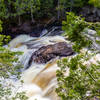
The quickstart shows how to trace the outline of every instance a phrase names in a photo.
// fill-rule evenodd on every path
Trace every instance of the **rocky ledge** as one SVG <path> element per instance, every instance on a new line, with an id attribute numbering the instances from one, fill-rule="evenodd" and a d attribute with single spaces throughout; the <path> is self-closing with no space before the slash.
<path id="1" fill-rule="evenodd" d="M 52 59 L 56 58 L 57 57 L 64 57 L 72 55 L 74 52 L 70 46 L 67 46 L 69 45 L 65 42 L 61 42 L 51 45 L 44 46 L 40 48 L 32 54 L 31 58 L 29 62 L 29 66 L 32 62 L 39 63 L 46 63 Z"/>

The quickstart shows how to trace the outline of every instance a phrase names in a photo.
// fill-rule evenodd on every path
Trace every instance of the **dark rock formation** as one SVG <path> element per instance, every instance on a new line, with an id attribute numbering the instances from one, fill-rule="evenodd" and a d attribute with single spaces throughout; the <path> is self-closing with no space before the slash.
<path id="1" fill-rule="evenodd" d="M 33 61 L 36 63 L 46 63 L 52 59 L 58 57 L 56 56 L 62 57 L 69 56 L 73 54 L 74 53 L 71 47 L 70 48 L 66 42 L 60 42 L 58 43 L 57 43 L 53 45 L 44 46 L 42 47 L 32 54 L 31 58 L 29 62 L 29 66 L 32 62 Z"/>
<path id="2" fill-rule="evenodd" d="M 23 34 L 27 34 L 33 37 L 39 37 L 41 33 L 41 32 L 43 29 L 43 25 L 37 25 L 36 23 L 34 24 L 31 23 L 31 21 L 26 21 L 24 22 L 20 25 L 19 26 L 17 25 L 13 26 L 15 25 L 10 25 L 8 28 L 4 29 L 3 34 L 8 35 L 9 35 L 13 38 L 14 38 L 19 35 Z"/>
<path id="3" fill-rule="evenodd" d="M 90 6 L 86 6 L 82 8 L 82 11 L 81 9 L 79 13 L 78 11 L 79 15 L 83 15 L 81 16 L 85 17 L 86 21 L 93 22 L 100 22 L 100 9 L 98 8 L 97 8 Z"/>

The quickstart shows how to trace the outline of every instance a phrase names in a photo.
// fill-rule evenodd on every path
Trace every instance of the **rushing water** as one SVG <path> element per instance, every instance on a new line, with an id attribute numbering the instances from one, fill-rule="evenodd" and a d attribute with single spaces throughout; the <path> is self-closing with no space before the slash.
<path id="1" fill-rule="evenodd" d="M 25 91 L 27 96 L 29 97 L 29 100 L 60 100 L 60 99 L 55 92 L 55 88 L 57 87 L 56 72 L 56 71 L 58 68 L 56 63 L 58 58 L 52 60 L 45 64 L 39 64 L 32 62 L 33 63 L 29 66 L 28 67 L 28 63 L 33 52 L 34 52 L 41 47 L 44 46 L 51 44 L 54 44 L 60 42 L 67 42 L 67 43 L 69 42 L 65 40 L 64 37 L 60 36 L 49 36 L 50 34 L 50 32 L 48 32 L 47 36 L 44 36 L 46 32 L 46 30 L 44 33 L 43 31 L 41 36 L 37 38 L 35 37 L 31 37 L 27 35 L 21 35 L 12 40 L 9 44 L 10 49 L 13 51 L 22 51 L 23 53 L 23 55 L 19 56 L 19 59 L 21 63 L 24 67 L 24 68 L 20 70 L 22 71 L 21 80 L 25 81 L 24 82 L 22 86 L 19 81 L 15 83 L 14 83 L 11 81 L 15 86 L 17 89 L 17 92 L 20 92 Z M 16 91 L 16 89 L 12 89 L 13 92 Z M 67 74 L 69 73 L 69 70 L 67 70 L 68 72 L 66 72 Z M 56 29 L 55 27 L 54 30 Z M 52 31 L 51 34 L 53 31 L 52 29 Z"/>
<path id="2" fill-rule="evenodd" d="M 56 72 L 56 71 L 58 68 L 56 63 L 58 58 L 56 58 L 50 61 L 45 64 L 39 64 L 32 62 L 33 63 L 29 66 L 28 64 L 33 52 L 34 52 L 40 48 L 40 47 L 49 45 L 50 44 L 54 44 L 60 42 L 67 42 L 69 44 L 70 42 L 65 40 L 64 37 L 56 35 L 57 36 L 52 36 L 53 33 L 54 35 L 54 31 L 58 32 L 56 29 L 58 28 L 56 27 L 54 27 L 50 32 L 47 30 L 42 31 L 42 32 L 39 38 L 28 36 L 30 35 L 21 35 L 12 40 L 9 44 L 10 49 L 13 51 L 22 51 L 23 53 L 23 55 L 19 56 L 19 60 L 24 67 L 25 68 L 21 69 L 22 73 L 21 75 L 21 79 L 17 81 L 17 82 L 8 79 L 7 82 L 9 83 L 5 84 L 10 87 L 11 87 L 12 91 L 12 96 L 16 95 L 17 92 L 20 92 L 25 91 L 27 96 L 29 97 L 29 100 L 60 100 L 60 99 L 55 92 L 55 88 L 57 87 Z M 83 64 L 91 63 L 91 62 L 95 64 L 98 59 L 100 58 L 100 54 L 98 54 L 88 62 L 86 62 Z M 67 68 L 65 75 L 66 74 L 67 77 L 69 74 L 69 69 Z M 25 82 L 23 84 L 19 81 L 22 80 Z M 60 32 L 58 33 L 62 33 L 62 31 L 58 31 Z M 84 52 L 85 48 L 82 52 Z M 3 79 L 2 80 L 3 82 Z"/>

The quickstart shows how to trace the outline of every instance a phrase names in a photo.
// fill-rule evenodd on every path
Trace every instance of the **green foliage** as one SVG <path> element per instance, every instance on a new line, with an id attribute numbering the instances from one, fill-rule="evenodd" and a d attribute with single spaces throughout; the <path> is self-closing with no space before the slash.
<path id="1" fill-rule="evenodd" d="M 100 0 L 89 0 L 89 4 L 91 4 L 95 6 L 96 7 L 100 8 Z"/>
<path id="2" fill-rule="evenodd" d="M 77 55 L 73 57 L 68 58 L 64 58 L 64 59 L 58 61 L 58 65 L 60 69 L 57 71 L 57 75 L 58 87 L 56 90 L 56 91 L 61 98 L 63 100 L 90 100 L 95 97 L 97 97 L 99 100 L 100 98 L 100 77 L 99 79 L 100 71 L 100 62 L 97 61 L 97 64 L 93 64 L 92 62 L 89 62 L 90 58 L 94 56 L 95 56 L 95 54 L 91 52 L 91 54 L 90 55 L 87 51 L 86 53 L 80 53 Z M 100 30 L 99 32 L 100 27 L 100 23 L 90 23 L 85 21 L 84 18 L 79 17 L 81 16 L 75 16 L 75 14 L 71 12 L 67 13 L 67 20 L 62 22 L 63 26 L 62 29 L 65 31 L 64 36 L 66 36 L 73 44 L 73 49 L 78 52 L 79 52 L 81 48 L 81 51 L 83 47 L 90 47 L 93 41 L 89 40 L 88 36 L 87 38 L 88 32 L 85 32 L 86 28 L 93 29 L 97 32 L 94 36 L 94 38 L 98 37 L 99 39 L 100 34 Z M 67 69 L 69 68 L 69 76 L 66 76 L 66 73 L 68 73 Z M 100 41 L 99 40 L 96 40 L 96 41 L 99 45 Z M 96 59 L 93 60 L 96 62 Z"/>
<path id="3" fill-rule="evenodd" d="M 5 44 L 8 43 L 9 39 L 10 41 L 10 36 L 0 35 L 0 46 L 2 46 L 5 42 Z M 2 26 L 2 21 L 0 19 L 0 31 L 1 33 L 3 29 Z"/>
<path id="4" fill-rule="evenodd" d="M 74 41 L 73 49 L 74 47 L 74 50 L 78 52 L 82 47 L 85 47 L 90 45 L 91 43 L 91 41 L 86 38 L 83 34 L 82 32 L 83 32 L 85 28 L 89 27 L 89 23 L 87 23 L 84 19 L 84 18 L 79 17 L 81 16 L 75 16 L 75 14 L 71 12 L 68 12 L 70 13 L 66 13 L 68 14 L 66 19 L 68 20 L 62 22 L 63 26 L 62 29 L 65 31 L 64 36 L 68 36 L 68 39 L 72 41 L 73 43 Z"/>
<path id="5" fill-rule="evenodd" d="M 55 11 L 54 7 L 55 8 L 54 4 L 54 0 L 39 0 L 40 2 L 40 7 L 39 5 L 40 9 L 35 13 L 35 17 L 39 18 L 42 17 L 51 17 L 55 15 L 53 15 Z M 53 13 L 52 11 L 53 9 Z"/>
<path id="6" fill-rule="evenodd" d="M 61 19 L 65 18 L 65 14 L 66 10 L 69 11 L 69 10 L 72 11 L 76 12 L 80 9 L 77 8 L 82 8 L 82 7 L 87 5 L 88 4 L 88 0 L 0 0 L 0 18 L 4 20 L 5 22 L 5 18 L 8 22 L 14 20 L 16 22 L 18 19 L 19 21 L 19 26 L 21 23 L 21 18 L 23 17 L 24 20 L 28 20 L 25 18 L 31 18 L 32 20 L 32 22 L 34 22 L 34 18 L 38 19 L 44 17 L 52 17 L 57 15 L 58 19 L 61 18 Z M 91 1 L 93 1 L 93 0 L 90 0 L 89 2 L 91 5 Z M 99 2 L 99 0 L 94 0 L 94 1 Z M 96 3 L 96 6 L 98 4 L 99 6 L 99 3 Z M 94 2 L 93 3 L 95 4 Z"/>
<path id="7" fill-rule="evenodd" d="M 14 1 L 10 0 L 6 1 L 4 0 L 0 0 L 0 11 L 1 9 L 0 14 L 0 18 L 5 19 L 14 18 L 12 17 L 17 18 L 15 17 L 20 16 L 24 14 L 31 13 L 31 11 L 33 15 L 33 12 L 37 11 L 35 10 L 38 9 L 39 4 L 40 4 L 39 0 L 34 1 L 36 0 L 16 0 Z"/>
<path id="8" fill-rule="evenodd" d="M 9 100 L 9 99 L 14 100 L 18 100 L 16 99 L 21 100 L 26 100 L 28 99 L 27 95 L 26 97 L 24 92 L 21 92 L 17 93 L 17 90 L 14 95 L 16 95 L 11 97 L 9 96 L 13 94 L 12 91 L 12 87 L 15 88 L 16 88 L 16 86 L 12 86 L 11 84 L 11 86 L 7 85 L 7 78 L 8 80 L 12 79 L 11 77 L 13 76 L 16 80 L 19 79 L 20 79 L 21 75 L 20 77 L 21 72 L 19 71 L 22 67 L 23 68 L 21 64 L 20 63 L 19 61 L 18 63 L 18 57 L 16 56 L 23 54 L 20 52 L 12 52 L 8 49 L 7 48 L 5 49 L 4 47 L 0 46 L 0 100 L 6 100 L 4 99 Z M 16 64 L 16 65 L 13 64 L 17 63 Z"/>
<path id="9" fill-rule="evenodd" d="M 58 0 L 59 2 L 59 8 L 57 9 L 63 9 L 70 8 L 70 10 L 75 10 L 72 8 L 79 8 L 84 6 L 87 2 L 86 0 Z"/>
<path id="10" fill-rule="evenodd" d="M 33 17 L 37 18 L 42 17 L 50 17 L 54 16 L 55 12 L 59 10 L 62 12 L 60 14 L 66 11 L 67 8 L 76 8 L 84 6 L 86 2 L 87 2 L 89 1 L 81 0 L 55 0 L 57 1 L 53 0 L 44 0 L 46 1 L 42 0 L 0 0 L 0 19 L 1 17 L 4 21 L 4 19 L 8 19 L 8 20 L 10 19 L 19 18 L 20 21 L 20 18 L 19 17 L 23 15 L 29 16 L 29 13 L 33 21 Z M 53 13 L 52 11 L 53 9 Z"/>
<path id="11" fill-rule="evenodd" d="M 0 0 L 0 18 L 7 18 L 8 14 L 7 16 L 7 11 L 5 3 L 5 0 Z"/>
<path id="12" fill-rule="evenodd" d="M 66 11 L 71 11 L 78 12 L 79 10 L 79 8 L 81 8 L 86 5 L 88 1 L 84 0 L 58 0 L 58 5 L 57 3 L 56 9 L 58 13 L 58 20 L 60 18 L 64 19 L 66 14 L 65 15 Z"/>
<path id="13" fill-rule="evenodd" d="M 18 99 L 23 100 L 28 100 L 28 97 L 25 96 L 25 92 L 21 92 L 23 93 L 17 93 L 17 95 L 11 99 L 14 100 L 18 100 L 16 99 L 20 100 Z"/>
<path id="14" fill-rule="evenodd" d="M 2 32 L 2 21 L 0 19 L 0 32 Z"/>
<path id="15" fill-rule="evenodd" d="M 75 7 L 80 7 L 84 6 L 84 4 L 88 1 L 82 0 L 60 0 L 60 2 L 61 4 L 65 2 L 66 6 L 64 7 L 72 7 L 70 6 Z"/>
<path id="16" fill-rule="evenodd" d="M 82 49 L 84 47 L 90 47 L 92 43 L 92 41 L 88 39 L 88 38 L 84 33 L 86 28 L 94 29 L 97 33 L 97 36 L 99 36 L 100 32 L 99 28 L 100 30 L 100 23 L 94 23 L 86 22 L 84 18 L 82 18 L 79 16 L 74 16 L 76 15 L 72 12 L 67 12 L 67 16 L 66 21 L 63 21 L 62 24 L 63 25 L 62 28 L 65 32 L 63 35 L 67 37 L 70 41 L 74 43 L 73 48 L 76 52 L 79 52 L 81 48 Z"/>
<path id="17" fill-rule="evenodd" d="M 36 0 L 17 0 L 15 1 L 13 6 L 15 7 L 15 11 L 14 15 L 15 17 L 18 16 L 25 14 L 30 13 L 30 15 L 33 21 L 33 13 L 37 11 L 39 9 L 40 1 L 38 0 L 34 1 Z"/>
<path id="18" fill-rule="evenodd" d="M 16 93 L 15 97 L 9 98 L 11 94 L 12 96 L 12 92 L 11 88 L 13 88 L 8 85 L 7 84 L 7 80 L 12 78 L 10 77 L 13 76 L 15 77 L 15 79 L 19 79 L 20 78 L 20 74 L 21 74 L 19 70 L 21 67 L 22 69 L 22 66 L 18 60 L 18 55 L 20 55 L 23 53 L 21 52 L 13 52 L 8 49 L 9 48 L 5 48 L 3 47 L 3 43 L 6 44 L 4 43 L 9 43 L 7 42 L 11 39 L 10 38 L 9 36 L 1 35 L 0 36 L 0 100 L 18 100 L 16 99 L 21 100 L 27 100 L 27 96 L 26 98 L 25 93 L 21 92 L 20 93 Z M 0 31 L 2 31 L 2 26 L 1 24 L 3 23 L 0 23 Z"/>
<path id="19" fill-rule="evenodd" d="M 14 62 L 18 63 L 18 59 L 16 55 L 20 55 L 22 53 L 18 52 L 12 52 L 8 49 L 3 48 L 5 47 L 0 47 L 0 77 L 9 78 L 9 77 L 11 73 L 11 75 L 19 75 L 17 76 L 18 78 L 20 73 L 18 71 L 14 71 L 20 69 L 21 67 L 22 66 L 18 65 L 14 67 L 13 63 L 16 63 Z M 10 73 L 10 74 L 9 74 L 9 73 Z"/>
<path id="20" fill-rule="evenodd" d="M 0 18 L 5 19 L 13 18 L 13 17 L 15 18 L 24 14 L 25 15 L 30 14 L 30 15 L 32 19 L 34 13 L 34 16 L 39 17 L 46 16 L 50 16 L 50 13 L 52 16 L 52 12 L 51 9 L 54 8 L 54 1 L 52 0 L 45 0 L 47 1 L 41 0 L 16 0 L 14 1 L 10 0 L 6 1 L 4 0 L 0 0 Z"/>
<path id="21" fill-rule="evenodd" d="M 100 74 L 100 65 L 99 61 L 98 64 L 93 64 L 87 65 L 89 64 L 84 64 L 84 62 L 88 63 L 88 60 L 94 55 L 91 55 L 87 53 L 83 54 L 82 53 L 76 56 L 71 58 L 72 59 L 65 58 L 61 60 L 58 61 L 58 65 L 60 69 L 58 70 L 56 76 L 57 74 L 58 88 L 56 89 L 57 95 L 61 97 L 61 100 L 91 100 L 91 98 L 96 97 L 100 99 L 100 76 L 99 78 Z M 69 69 L 69 76 L 66 76 L 65 73 L 68 73 L 66 70 L 68 67 Z"/>

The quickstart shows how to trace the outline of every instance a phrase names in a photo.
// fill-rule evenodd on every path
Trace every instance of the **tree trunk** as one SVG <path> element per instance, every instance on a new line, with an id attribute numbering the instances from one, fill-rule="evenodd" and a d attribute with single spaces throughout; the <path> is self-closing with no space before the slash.
<path id="1" fill-rule="evenodd" d="M 31 18 L 33 24 L 35 21 L 33 17 L 32 5 L 31 6 Z"/>
<path id="2" fill-rule="evenodd" d="M 75 0 L 71 0 L 70 12 L 71 12 L 73 7 L 74 1 Z"/>
<path id="3" fill-rule="evenodd" d="M 65 2 L 63 2 L 63 6 L 62 13 L 62 18 L 65 18 L 66 14 L 65 7 Z"/>
<path id="4" fill-rule="evenodd" d="M 18 19 L 18 26 L 22 25 L 21 24 L 21 19 L 19 14 Z"/>
<path id="5" fill-rule="evenodd" d="M 57 14 L 58 12 L 57 17 L 59 21 L 60 18 L 60 1 L 58 0 L 58 10 Z"/>

